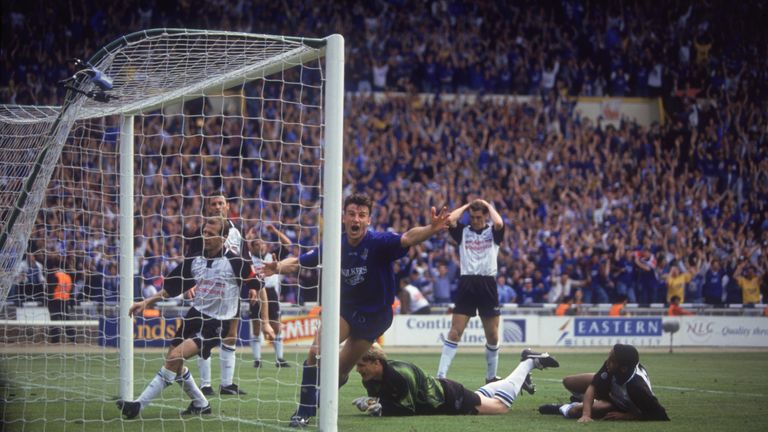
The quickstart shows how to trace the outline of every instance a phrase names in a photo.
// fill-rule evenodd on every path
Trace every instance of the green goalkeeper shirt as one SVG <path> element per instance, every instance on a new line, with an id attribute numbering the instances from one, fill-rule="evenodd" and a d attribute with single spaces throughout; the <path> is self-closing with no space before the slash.
<path id="1" fill-rule="evenodd" d="M 382 406 L 382 416 L 398 416 L 443 414 L 442 406 L 445 402 L 445 396 L 443 386 L 436 378 L 429 376 L 417 366 L 409 362 L 394 360 L 389 360 L 384 364 L 382 381 L 373 381 L 363 382 L 369 397 L 377 397 Z"/>

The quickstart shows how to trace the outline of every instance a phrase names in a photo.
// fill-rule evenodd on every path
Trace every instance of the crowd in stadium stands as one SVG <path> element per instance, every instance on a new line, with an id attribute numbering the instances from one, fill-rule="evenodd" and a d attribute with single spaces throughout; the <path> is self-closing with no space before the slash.
<path id="1" fill-rule="evenodd" d="M 426 222 L 427 205 L 459 206 L 476 196 L 493 203 L 509 227 L 501 247 L 498 282 L 505 301 L 522 305 L 562 301 L 566 295 L 584 303 L 607 303 L 622 296 L 639 303 L 667 302 L 675 294 L 685 303 L 757 303 L 768 295 L 768 37 L 761 28 L 766 6 L 749 2 L 675 2 L 662 8 L 650 0 L 607 3 L 567 0 L 548 2 L 401 1 L 357 2 L 307 2 L 286 10 L 280 1 L 256 5 L 241 0 L 224 9 L 225 1 L 191 2 L 29 2 L 12 4 L 3 17 L 2 67 L 2 100 L 7 103 L 57 104 L 62 96 L 55 83 L 70 74 L 66 61 L 75 56 L 86 57 L 119 35 L 154 27 L 212 28 L 263 33 L 321 36 L 336 32 L 346 36 L 346 90 L 354 93 L 345 104 L 345 192 L 368 191 L 377 203 L 372 216 L 377 229 L 398 231 Z M 137 222 L 137 286 L 158 285 L 168 265 L 180 256 L 182 234 L 196 231 L 200 220 L 182 217 L 188 209 L 201 209 L 200 182 L 219 177 L 218 186 L 231 196 L 254 196 L 257 186 L 237 177 L 251 178 L 253 166 L 238 159 L 251 155 L 252 143 L 230 143 L 219 163 L 190 153 L 190 159 L 162 157 L 162 140 L 140 147 L 151 162 L 140 166 L 141 217 Z M 117 244 L 89 244 L 88 229 L 69 233 L 62 229 L 31 250 L 55 250 L 62 259 L 37 257 L 46 266 L 72 269 L 76 286 L 104 288 L 97 297 L 115 300 Z M 73 172 L 60 175 L 84 187 L 75 198 L 61 193 L 39 225 L 51 227 L 69 217 L 68 226 L 116 227 L 117 187 L 90 170 L 86 182 Z M 445 235 L 413 249 L 400 271 L 434 303 L 449 303 L 458 275 L 458 256 Z M 667 116 L 666 123 L 643 127 L 625 118 L 617 128 L 583 118 L 574 108 L 576 96 L 661 96 Z M 266 208 L 242 198 L 233 218 L 279 220 L 318 226 L 317 213 Z M 207 163 L 208 177 L 163 176 L 160 169 L 182 172 L 190 162 Z M 179 126 L 148 119 L 145 136 L 172 135 Z M 318 190 L 294 190 L 280 200 L 294 204 L 316 199 Z M 317 230 L 287 229 L 297 244 L 316 242 Z M 60 210 L 69 203 L 101 215 L 90 219 Z M 216 124 L 215 119 L 203 125 L 207 136 L 241 124 Z M 527 101 L 482 97 L 489 94 L 534 95 Z M 116 155 L 102 156 L 101 171 L 115 169 Z M 285 289 L 284 301 L 300 301 L 294 289 Z M 78 263 L 72 250 L 93 251 Z M 177 202 L 162 197 L 183 194 L 189 197 Z M 369 91 L 399 92 L 375 98 Z M 478 95 L 473 103 L 455 95 Z"/>

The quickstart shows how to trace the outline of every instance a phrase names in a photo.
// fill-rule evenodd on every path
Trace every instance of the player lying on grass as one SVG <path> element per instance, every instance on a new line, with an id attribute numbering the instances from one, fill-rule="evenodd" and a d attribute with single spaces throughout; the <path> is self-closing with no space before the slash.
<path id="1" fill-rule="evenodd" d="M 653 392 L 647 371 L 639 362 L 639 353 L 633 345 L 615 344 L 599 372 L 568 376 L 563 379 L 563 384 L 572 394 L 572 404 L 550 404 L 539 406 L 540 414 L 561 414 L 567 418 L 577 418 L 579 422 L 590 422 L 594 419 L 617 420 L 669 420 L 665 409 L 661 405 Z"/>
<path id="2" fill-rule="evenodd" d="M 149 298 L 133 304 L 129 310 L 129 315 L 134 316 L 151 307 L 162 298 L 174 297 L 196 286 L 196 294 L 192 304 L 175 335 L 165 359 L 163 366 L 135 401 L 117 400 L 117 407 L 126 418 L 134 418 L 156 398 L 166 388 L 176 381 L 193 401 L 181 415 L 211 414 L 211 406 L 184 364 L 185 360 L 198 355 L 209 359 L 212 348 L 219 346 L 223 335 L 227 335 L 230 322 L 239 312 L 240 295 L 247 295 L 253 302 L 258 297 L 266 303 L 266 292 L 253 276 L 250 263 L 224 248 L 229 226 L 225 218 L 219 215 L 208 218 L 203 229 L 203 249 L 190 255 L 165 278 L 162 291 Z M 274 333 L 271 328 L 265 328 L 267 339 L 274 339 Z M 262 319 L 267 320 L 266 309 Z"/>
<path id="3" fill-rule="evenodd" d="M 373 346 L 362 357 L 356 366 L 369 396 L 356 399 L 353 403 L 360 411 L 372 416 L 448 415 L 482 414 L 486 415 L 507 413 L 514 401 L 520 393 L 527 376 L 535 368 L 539 369 L 559 367 L 559 363 L 547 353 L 537 353 L 527 349 L 522 352 L 521 361 L 511 374 L 501 380 L 489 383 L 474 392 L 467 390 L 462 384 L 448 379 L 429 376 L 419 367 L 409 362 L 394 360 L 388 360 L 383 350 L 377 346 Z"/>

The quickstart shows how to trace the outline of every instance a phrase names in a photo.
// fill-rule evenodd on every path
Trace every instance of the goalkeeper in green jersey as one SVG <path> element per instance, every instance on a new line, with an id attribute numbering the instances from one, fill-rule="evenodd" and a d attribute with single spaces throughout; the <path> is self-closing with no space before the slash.
<path id="1" fill-rule="evenodd" d="M 409 362 L 394 360 L 388 360 L 383 350 L 377 346 L 373 346 L 356 365 L 356 370 L 360 375 L 369 396 L 355 399 L 352 403 L 361 411 L 372 416 L 447 415 L 490 414 L 503 414 L 507 412 L 520 392 L 528 374 L 535 368 L 540 369 L 560 366 L 558 362 L 547 353 L 537 353 L 527 349 L 522 352 L 521 361 L 512 373 L 505 378 L 485 385 L 473 393 L 459 383 L 449 379 L 430 377 L 419 367 Z"/>

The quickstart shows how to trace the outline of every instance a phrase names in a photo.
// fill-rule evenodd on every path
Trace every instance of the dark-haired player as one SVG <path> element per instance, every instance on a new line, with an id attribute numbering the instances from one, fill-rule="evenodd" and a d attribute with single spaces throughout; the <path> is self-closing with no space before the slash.
<path id="1" fill-rule="evenodd" d="M 577 418 L 579 422 L 590 422 L 594 419 L 615 420 L 652 420 L 669 421 L 665 408 L 661 405 L 653 392 L 647 371 L 639 362 L 639 353 L 633 345 L 615 344 L 600 370 L 594 374 L 584 374 L 568 376 L 563 379 L 563 384 L 573 395 L 572 400 L 581 398 L 584 402 L 573 402 L 565 405 L 553 404 L 542 405 L 539 409 L 541 414 L 561 414 L 567 418 Z"/>
<path id="2" fill-rule="evenodd" d="M 341 342 L 345 342 L 339 357 L 340 383 L 344 383 L 360 357 L 371 347 L 372 343 L 390 327 L 393 319 L 392 304 L 396 291 L 392 262 L 404 256 L 410 247 L 419 244 L 438 232 L 447 229 L 448 216 L 444 207 L 438 214 L 435 208 L 431 209 L 431 224 L 413 228 L 403 234 L 369 231 L 373 203 L 370 197 L 364 194 L 355 194 L 346 198 L 343 205 L 342 220 L 344 227 L 341 244 L 341 296 L 339 332 Z M 291 426 L 296 427 L 307 425 L 310 418 L 316 415 L 317 395 L 317 370 L 320 332 L 318 332 L 304 364 L 299 407 L 291 420 Z M 299 257 L 290 257 L 278 262 L 264 263 L 265 276 L 295 272 L 301 267 L 316 267 L 319 263 L 320 250 L 314 250 Z"/>
<path id="3" fill-rule="evenodd" d="M 500 305 L 498 299 L 498 289 L 496 281 L 499 246 L 503 239 L 505 225 L 499 213 L 485 200 L 477 199 L 452 211 L 449 216 L 450 234 L 458 244 L 461 270 L 458 285 L 458 290 L 453 311 L 451 328 L 443 342 L 443 348 L 437 372 L 437 378 L 445 378 L 458 348 L 459 342 L 470 319 L 477 314 L 480 316 L 486 339 L 486 382 L 491 382 L 497 379 L 496 375 L 498 366 L 499 350 L 499 325 Z M 458 221 L 466 210 L 469 214 L 469 226 Z"/>

